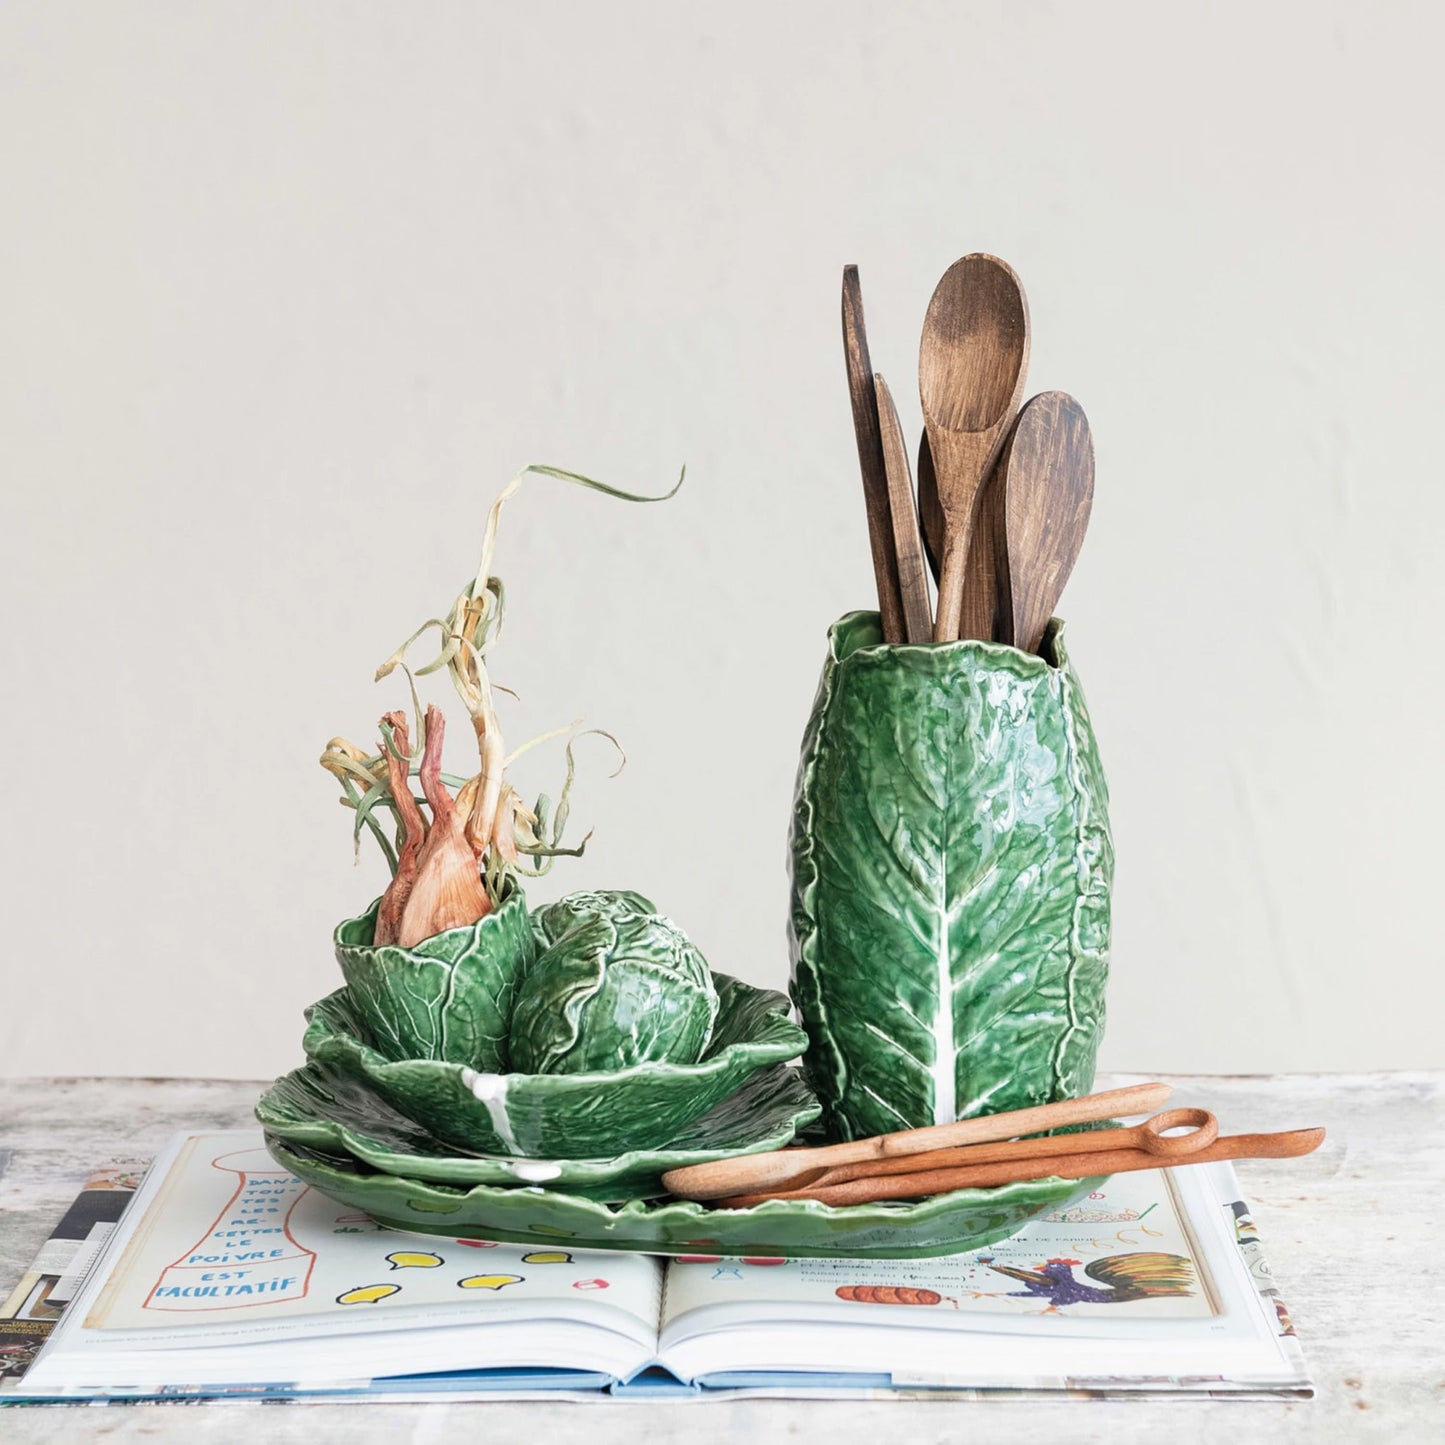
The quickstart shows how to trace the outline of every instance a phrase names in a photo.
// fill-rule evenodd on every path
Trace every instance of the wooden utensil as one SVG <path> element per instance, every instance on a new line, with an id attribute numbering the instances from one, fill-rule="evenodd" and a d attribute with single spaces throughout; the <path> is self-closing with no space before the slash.
<path id="1" fill-rule="evenodd" d="M 1167 1083 L 1151 1082 L 985 1117 L 903 1131 L 835 1145 L 745 1155 L 672 1170 L 663 1175 L 663 1183 L 670 1192 L 686 1199 L 709 1200 L 749 1191 L 787 1188 L 796 1176 L 823 1168 L 918 1154 L 937 1149 L 999 1140 L 1149 1111 L 1166 1104 L 1172 1088 Z"/>
<path id="2" fill-rule="evenodd" d="M 882 375 L 875 373 L 874 380 L 877 408 L 888 487 L 891 527 L 906 639 L 910 643 L 926 643 L 932 639 L 932 622 L 927 567 L 915 503 L 907 450 L 891 393 Z"/>
<path id="3" fill-rule="evenodd" d="M 980 515 L 976 518 L 965 569 L 964 611 L 977 618 L 979 630 L 984 629 L 984 613 L 991 604 L 995 612 L 991 635 L 994 641 L 1008 641 L 1003 616 L 1006 605 L 996 536 L 1004 510 L 1000 502 L 1003 460 L 1001 453 L 981 491 Z M 920 439 L 917 469 L 917 504 L 927 563 L 936 583 L 940 579 L 945 524 L 926 429 Z M 990 589 L 993 593 L 992 605 L 989 601 Z"/>
<path id="4" fill-rule="evenodd" d="M 1218 1121 L 1211 1112 L 1196 1107 L 1164 1110 L 1138 1125 L 940 1149 L 917 1154 L 821 1169 L 798 1175 L 790 1186 L 789 1193 L 849 1182 L 853 1180 L 968 1166 L 1125 1149 L 1144 1149 L 1166 1160 L 1175 1160 L 1213 1144 L 1218 1136 Z M 1188 1134 L 1167 1134 L 1165 1130 L 1187 1128 Z"/>
<path id="5" fill-rule="evenodd" d="M 927 560 L 935 582 L 940 580 L 945 525 L 943 511 L 938 498 L 937 484 L 926 427 L 920 438 L 917 462 L 917 506 Z"/>
<path id="6" fill-rule="evenodd" d="M 747 1208 L 776 1199 L 809 1199 L 836 1206 L 924 1196 L 968 1188 L 987 1188 L 1021 1180 L 1055 1177 L 1067 1179 L 1248 1157 L 1263 1158 L 1298 1157 L 1312 1152 L 1323 1141 L 1325 1130 L 1316 1128 L 1278 1133 L 1231 1136 L 1186 1154 L 1165 1159 L 1150 1149 L 1126 1149 L 1067 1153 L 1007 1162 L 931 1170 L 880 1177 L 860 1177 L 846 1183 L 787 1191 L 757 1192 L 726 1197 L 713 1201 L 715 1208 Z"/>
<path id="7" fill-rule="evenodd" d="M 1091 511 L 1094 487 L 1094 454 L 1089 423 L 1079 403 L 1066 393 L 1053 391 L 1032 398 L 1021 410 L 996 467 L 1001 504 L 996 508 L 993 537 L 1000 602 L 1000 639 L 1030 653 L 1038 653 L 1045 631 L 1079 554 Z"/>
<path id="8" fill-rule="evenodd" d="M 844 267 L 841 305 L 844 346 L 856 442 L 863 484 L 871 553 L 884 640 L 895 644 L 905 640 L 905 622 L 892 531 L 886 470 L 883 455 L 873 375 L 866 335 L 857 266 Z"/>
<path id="9" fill-rule="evenodd" d="M 1028 307 L 1017 276 L 1004 262 L 976 252 L 951 265 L 935 289 L 926 314 L 919 361 L 920 393 L 939 500 L 945 519 L 943 556 L 934 637 L 943 642 L 960 636 L 991 638 L 996 591 L 991 578 L 978 577 L 968 590 L 965 612 L 965 576 L 982 492 L 1021 394 L 1029 349 Z M 977 570 L 983 571 L 992 552 L 983 550 Z"/>

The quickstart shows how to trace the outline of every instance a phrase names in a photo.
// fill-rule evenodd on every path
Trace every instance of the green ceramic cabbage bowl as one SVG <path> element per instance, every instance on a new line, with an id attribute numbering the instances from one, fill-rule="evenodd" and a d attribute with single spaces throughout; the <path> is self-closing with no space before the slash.
<path id="1" fill-rule="evenodd" d="M 542 1188 L 455 1187 L 376 1172 L 356 1160 L 286 1143 L 270 1134 L 266 1142 L 276 1161 L 325 1195 L 398 1230 L 534 1246 L 655 1253 L 702 1252 L 718 1255 L 805 1257 L 902 1258 L 934 1256 L 981 1248 L 1014 1234 L 1037 1213 L 1087 1195 L 1101 1181 L 1049 1179 L 1013 1182 L 993 1189 L 965 1189 L 916 1201 L 832 1207 L 812 1201 L 776 1199 L 749 1209 L 726 1210 L 683 1201 L 633 1201 L 618 1207 Z"/>
<path id="2" fill-rule="evenodd" d="M 544 1159 L 601 1159 L 664 1145 L 739 1088 L 757 1070 L 797 1058 L 807 1045 L 807 1036 L 789 1017 L 785 996 L 714 973 L 720 1002 L 716 1022 L 702 1059 L 686 1065 L 652 1061 L 609 1072 L 526 1074 L 495 1072 L 440 1058 L 393 1059 L 374 1046 L 367 1019 L 348 986 L 311 1006 L 303 1044 L 309 1060 L 364 1083 L 399 1112 L 447 1144 L 473 1153 Z"/>
<path id="3" fill-rule="evenodd" d="M 333 935 L 336 956 L 348 987 L 352 1010 L 363 1026 L 363 1033 L 380 1055 L 390 1059 L 438 1059 L 486 1070 L 506 1068 L 508 1026 L 518 982 L 535 957 L 536 944 L 522 891 L 516 887 L 497 907 L 473 925 L 443 931 L 411 947 L 373 944 L 379 899 L 363 914 L 338 924 Z"/>
<path id="4" fill-rule="evenodd" d="M 292 1145 L 306 1146 L 333 1156 L 349 1156 L 382 1173 L 445 1184 L 511 1186 L 545 1184 L 549 1189 L 599 1200 L 619 1202 L 663 1195 L 662 1172 L 732 1156 L 781 1148 L 792 1142 L 797 1131 L 818 1117 L 820 1107 L 797 1070 L 780 1064 L 758 1070 L 720 1103 L 658 1148 L 633 1150 L 608 1159 L 558 1159 L 550 1161 L 482 1156 L 450 1149 L 392 1107 L 364 1083 L 312 1062 L 278 1079 L 256 1105 L 256 1118 L 270 1134 Z"/>

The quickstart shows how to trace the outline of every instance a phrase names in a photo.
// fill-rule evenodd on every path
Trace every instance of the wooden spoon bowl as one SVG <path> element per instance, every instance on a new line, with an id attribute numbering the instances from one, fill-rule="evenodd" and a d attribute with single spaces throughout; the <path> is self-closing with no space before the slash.
<path id="1" fill-rule="evenodd" d="M 1029 351 L 1028 309 L 1022 288 L 1013 269 L 996 257 L 974 252 L 952 265 L 935 288 L 925 318 L 919 361 L 920 394 L 939 501 L 945 521 L 943 559 L 934 636 L 940 642 L 962 636 L 992 638 L 995 606 L 993 576 L 976 576 L 964 593 L 970 543 L 979 514 L 982 493 L 1022 392 Z M 980 565 L 972 569 L 976 574 L 990 570 L 991 548 L 979 548 Z"/>

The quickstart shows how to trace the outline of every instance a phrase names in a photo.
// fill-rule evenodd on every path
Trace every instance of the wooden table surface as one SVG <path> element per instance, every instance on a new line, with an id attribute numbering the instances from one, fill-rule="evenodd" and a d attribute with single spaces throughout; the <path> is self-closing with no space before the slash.
<path id="1" fill-rule="evenodd" d="M 1230 1133 L 1324 1124 L 1330 1133 L 1321 1151 L 1299 1161 L 1243 1161 L 1237 1166 L 1278 1284 L 1296 1323 L 1319 1393 L 1311 1402 L 1147 1401 L 1132 1403 L 991 1401 L 986 1403 L 745 1401 L 668 1404 L 606 1402 L 596 1407 L 558 1403 L 268 1406 L 256 1403 L 152 1404 L 105 1408 L 7 1407 L 0 1411 L 0 1437 L 7 1445 L 72 1440 L 230 1442 L 254 1435 L 271 1445 L 484 1439 L 492 1445 L 586 1432 L 590 1445 L 659 1445 L 704 1439 L 867 1441 L 1065 1442 L 1210 1441 L 1442 1440 L 1445 1431 L 1445 1252 L 1431 1225 L 1445 1197 L 1445 1073 L 1175 1078 L 1177 1102 L 1214 1108 Z M 245 1126 L 261 1084 L 231 1080 L 45 1079 L 0 1080 L 0 1149 L 14 1152 L 0 1185 L 0 1296 L 9 1291 L 93 1166 L 111 1157 L 147 1157 L 175 1130 Z M 1138 1080 L 1123 1075 L 1100 1079 L 1099 1088 Z"/>

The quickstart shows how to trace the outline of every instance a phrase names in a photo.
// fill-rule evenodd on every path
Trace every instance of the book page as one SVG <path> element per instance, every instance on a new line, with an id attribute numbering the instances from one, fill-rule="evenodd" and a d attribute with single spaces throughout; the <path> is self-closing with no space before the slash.
<path id="1" fill-rule="evenodd" d="M 1142 1171 L 1113 1176 L 1098 1190 L 1073 1205 L 1044 1212 L 1013 1237 L 983 1249 L 949 1257 L 893 1260 L 732 1258 L 684 1254 L 669 1262 L 664 1308 L 664 1343 L 699 1330 L 787 1313 L 789 1318 L 993 1330 L 1028 1327 L 1068 1334 L 1073 1322 L 1106 1321 L 1114 1328 L 1127 1321 L 1202 1320 L 1219 1312 L 1203 1253 L 1193 1245 L 1168 1171 Z"/>
<path id="2" fill-rule="evenodd" d="M 320 1194 L 270 1159 L 258 1130 L 191 1135 L 156 1163 L 157 1177 L 147 1180 L 115 1252 L 103 1265 L 106 1280 L 97 1297 L 84 1299 L 86 1331 L 165 1331 L 171 1336 L 245 1335 L 251 1343 L 297 1332 L 296 1321 L 310 1321 L 309 1334 L 400 1328 L 425 1312 L 429 1324 L 476 1320 L 479 1315 L 512 1318 L 571 1318 L 597 1324 L 619 1311 L 630 1317 L 629 1334 L 655 1339 L 660 1289 L 660 1267 L 645 1257 L 547 1247 L 519 1247 L 393 1231 Z"/>

